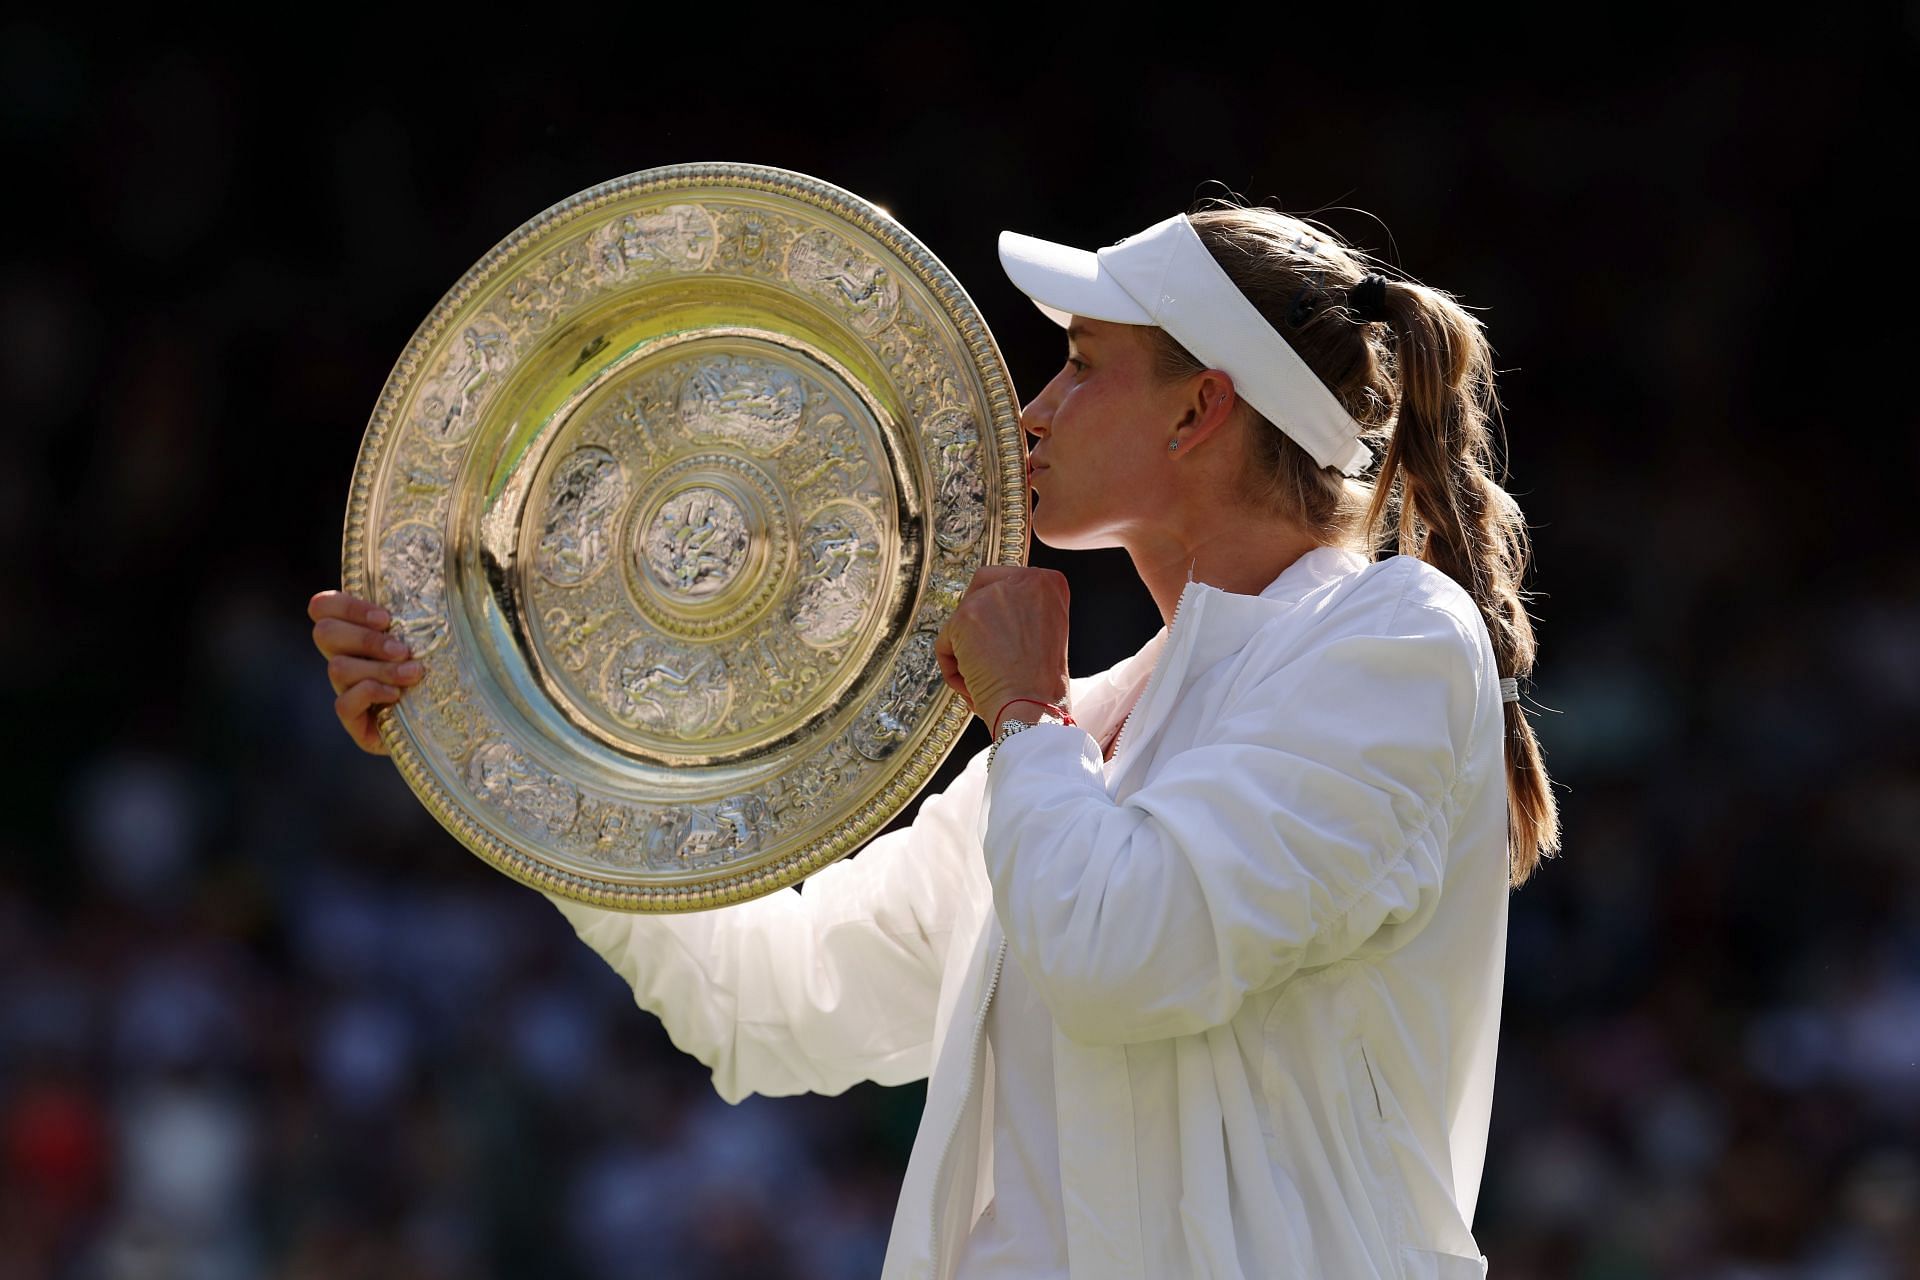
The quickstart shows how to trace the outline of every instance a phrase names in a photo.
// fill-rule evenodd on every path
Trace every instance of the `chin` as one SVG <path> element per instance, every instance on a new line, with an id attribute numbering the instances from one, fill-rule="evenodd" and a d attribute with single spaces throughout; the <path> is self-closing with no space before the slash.
<path id="1" fill-rule="evenodd" d="M 1029 531 L 1033 539 L 1054 550 L 1096 550 L 1119 546 L 1116 540 L 1091 531 L 1056 528 L 1048 518 L 1044 507 L 1036 506 L 1030 514 Z"/>

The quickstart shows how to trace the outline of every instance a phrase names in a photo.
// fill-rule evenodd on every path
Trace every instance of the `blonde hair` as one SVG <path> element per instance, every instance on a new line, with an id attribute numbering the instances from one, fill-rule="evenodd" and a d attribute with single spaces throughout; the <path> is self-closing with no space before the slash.
<path id="1" fill-rule="evenodd" d="M 1241 489 L 1248 504 L 1295 520 L 1318 540 L 1376 558 L 1392 543 L 1447 573 L 1473 596 L 1488 627 L 1500 677 L 1527 677 L 1535 667 L 1536 641 L 1521 585 L 1531 555 L 1527 526 L 1516 502 L 1495 479 L 1490 423 L 1499 416 L 1492 353 L 1481 322 L 1448 294 L 1405 277 L 1309 221 L 1271 209 L 1209 199 L 1188 215 L 1203 243 L 1222 268 L 1363 427 L 1362 438 L 1381 460 L 1375 479 L 1351 479 L 1317 463 L 1301 446 L 1246 405 L 1249 452 Z M 1539 743 L 1523 707 L 1504 702 L 1510 884 L 1516 887 L 1560 847 L 1559 818 Z M 1370 271 L 1387 277 L 1384 323 L 1363 323 L 1345 304 L 1346 293 Z M 1156 327 L 1150 331 L 1157 375 L 1170 382 L 1207 367 Z"/>

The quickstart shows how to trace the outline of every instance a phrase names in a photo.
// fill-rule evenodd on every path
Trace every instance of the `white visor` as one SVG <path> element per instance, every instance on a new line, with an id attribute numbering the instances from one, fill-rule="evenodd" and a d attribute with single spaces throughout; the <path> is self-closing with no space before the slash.
<path id="1" fill-rule="evenodd" d="M 998 251 L 1008 276 L 1046 315 L 1064 328 L 1075 315 L 1108 322 L 1161 327 L 1199 360 L 1231 376 L 1237 393 L 1310 453 L 1320 466 L 1335 466 L 1350 476 L 1362 473 L 1373 455 L 1357 438 L 1362 429 L 1279 332 L 1272 327 L 1219 266 L 1184 213 L 1094 253 L 1012 232 L 1001 232 Z"/>

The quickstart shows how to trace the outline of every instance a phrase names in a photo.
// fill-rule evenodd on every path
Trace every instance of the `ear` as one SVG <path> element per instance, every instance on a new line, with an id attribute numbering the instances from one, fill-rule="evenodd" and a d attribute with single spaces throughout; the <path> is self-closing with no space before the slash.
<path id="1" fill-rule="evenodd" d="M 1230 375 L 1220 369 L 1209 369 L 1192 375 L 1185 389 L 1175 436 L 1182 452 L 1189 451 L 1210 437 L 1232 418 L 1239 401 Z"/>

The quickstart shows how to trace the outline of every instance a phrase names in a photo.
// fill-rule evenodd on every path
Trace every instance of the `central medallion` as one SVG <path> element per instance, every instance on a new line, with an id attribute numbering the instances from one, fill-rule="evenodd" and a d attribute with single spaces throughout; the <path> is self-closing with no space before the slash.
<path id="1" fill-rule="evenodd" d="M 898 499 L 876 409 L 826 354 L 739 331 L 612 351 L 587 389 L 553 414 L 544 431 L 546 464 L 532 476 L 525 518 L 535 553 L 523 581 L 537 677 L 576 727 L 643 758 L 674 766 L 754 758 L 838 707 L 860 675 L 862 646 L 885 621 L 899 556 Z"/>
<path id="2" fill-rule="evenodd" d="M 631 524 L 628 587 L 637 609 L 662 631 L 689 639 L 710 639 L 749 624 L 772 600 L 789 578 L 793 528 L 777 483 L 760 466 L 737 455 L 705 452 L 684 457 L 650 477 L 636 503 Z"/>
<path id="3" fill-rule="evenodd" d="M 663 505 L 645 530 L 638 552 L 659 586 L 691 603 L 709 597 L 731 585 L 746 559 L 752 542 L 741 506 L 719 487 L 697 486 L 676 494 Z"/>

